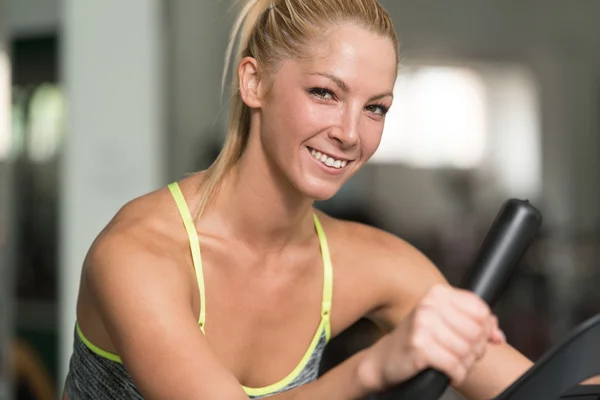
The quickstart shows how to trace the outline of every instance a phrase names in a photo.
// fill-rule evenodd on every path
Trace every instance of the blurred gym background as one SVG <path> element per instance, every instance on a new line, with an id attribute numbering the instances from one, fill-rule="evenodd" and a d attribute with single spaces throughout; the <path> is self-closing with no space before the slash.
<path id="1" fill-rule="evenodd" d="M 534 360 L 578 323 L 600 311 L 599 285 L 600 161 L 600 2 L 594 0 L 563 1 L 559 0 L 381 0 L 391 14 L 401 39 L 403 63 L 381 147 L 375 157 L 335 198 L 318 206 L 334 215 L 382 227 L 412 242 L 433 260 L 453 283 L 458 283 L 503 201 L 510 197 L 528 198 L 545 214 L 544 231 L 523 262 L 519 274 L 496 309 L 511 344 Z M 55 399 L 60 391 L 70 353 L 75 318 L 74 309 L 81 262 L 94 237 L 124 202 L 208 165 L 220 149 L 226 125 L 227 105 L 220 97 L 220 77 L 227 37 L 234 15 L 230 0 L 0 0 L 0 399 Z M 367 323 L 360 323 L 333 343 L 324 362 L 324 370 L 378 335 Z"/>

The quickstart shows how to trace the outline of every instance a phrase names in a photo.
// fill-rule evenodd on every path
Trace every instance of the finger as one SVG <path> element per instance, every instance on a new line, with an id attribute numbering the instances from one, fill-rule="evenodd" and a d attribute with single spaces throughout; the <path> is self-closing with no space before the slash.
<path id="1" fill-rule="evenodd" d="M 473 343 L 478 342 L 483 336 L 487 340 L 495 342 L 499 342 L 503 341 L 504 335 L 500 332 L 496 332 L 497 322 L 496 316 L 492 315 L 488 306 L 480 299 L 472 293 L 455 289 L 447 285 L 437 285 L 432 288 L 428 296 L 423 300 L 422 305 L 437 312 L 444 320 L 447 325 L 457 333 Z M 472 306 L 466 304 L 471 302 Z M 486 314 L 486 318 L 481 317 Z M 457 297 L 460 301 L 456 301 Z"/>
<path id="2" fill-rule="evenodd" d="M 468 360 L 468 359 L 472 352 L 472 343 L 468 340 L 459 332 L 449 327 L 444 317 L 440 313 L 436 311 L 432 320 L 430 328 L 433 336 L 438 342 L 439 344 L 456 357 L 461 360 Z"/>
<path id="3" fill-rule="evenodd" d="M 431 288 L 428 294 L 423 300 L 423 304 L 435 306 L 449 306 L 454 308 L 475 321 L 478 325 L 482 323 L 491 315 L 491 311 L 486 303 L 474 293 L 467 290 L 454 288 L 448 285 L 436 285 Z"/>
<path id="4" fill-rule="evenodd" d="M 497 318 L 494 316 L 492 316 L 488 325 L 486 328 L 486 332 L 484 336 L 473 345 L 473 352 L 476 356 L 476 360 L 480 360 L 484 356 L 489 342 L 494 342 L 494 334 L 498 334 L 503 335 L 499 329 L 497 325 Z M 488 334 L 487 332 L 491 332 Z"/>
<path id="5" fill-rule="evenodd" d="M 479 360 L 483 358 L 485 354 L 488 342 L 487 340 L 482 340 L 474 345 L 471 353 L 475 358 L 474 362 Z"/>
<path id="6" fill-rule="evenodd" d="M 484 330 L 480 322 L 475 320 L 458 308 L 451 302 L 445 302 L 435 309 L 440 317 L 448 327 L 450 329 L 454 332 L 470 342 L 473 343 L 481 338 L 484 334 Z"/>
<path id="7" fill-rule="evenodd" d="M 504 333 L 500 328 L 499 325 L 497 316 L 493 316 L 493 328 L 492 333 L 490 336 L 490 341 L 497 344 L 504 343 L 506 342 L 506 337 Z"/>
<path id="8" fill-rule="evenodd" d="M 491 342 L 497 344 L 506 342 L 506 338 L 504 334 L 498 327 L 498 318 L 494 315 L 490 315 L 484 323 L 478 323 L 468 315 L 466 315 L 459 309 L 455 306 L 453 302 L 441 302 L 437 308 L 432 308 L 437 311 L 439 315 L 444 321 L 449 329 L 451 329 L 456 333 L 464 338 L 473 345 L 480 341 Z"/>
<path id="9" fill-rule="evenodd" d="M 439 344 L 436 340 L 432 340 L 423 350 L 423 354 L 426 360 L 425 364 L 429 365 L 432 368 L 444 373 L 450 380 L 453 386 L 460 386 L 464 381 L 467 375 L 467 370 L 460 360 L 456 357 L 444 347 Z"/>
<path id="10" fill-rule="evenodd" d="M 477 322 L 483 322 L 491 315 L 491 311 L 488 305 L 480 298 L 477 295 L 470 291 L 462 289 L 455 289 L 453 294 L 450 298 L 450 302 L 456 307 Z"/>
<path id="11" fill-rule="evenodd" d="M 498 329 L 494 331 L 493 336 L 492 336 L 490 341 L 493 343 L 498 344 L 506 343 L 508 341 L 507 340 L 506 336 L 502 330 Z"/>

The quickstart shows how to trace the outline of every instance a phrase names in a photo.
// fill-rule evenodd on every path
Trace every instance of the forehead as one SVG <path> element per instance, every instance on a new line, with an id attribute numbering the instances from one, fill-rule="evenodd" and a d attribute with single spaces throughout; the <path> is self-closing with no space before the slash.
<path id="1" fill-rule="evenodd" d="M 349 24 L 334 28 L 320 39 L 310 42 L 307 56 L 297 60 L 289 60 L 282 65 L 282 70 L 288 70 L 301 76 L 317 72 L 324 72 L 334 75 L 347 83 L 351 88 L 359 86 L 368 87 L 376 91 L 389 90 L 393 87 L 397 74 L 396 54 L 392 40 L 354 25 Z"/>

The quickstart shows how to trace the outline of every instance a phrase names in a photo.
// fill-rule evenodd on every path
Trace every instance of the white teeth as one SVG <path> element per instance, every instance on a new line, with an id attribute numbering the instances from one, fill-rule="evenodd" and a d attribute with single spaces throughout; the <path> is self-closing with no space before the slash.
<path id="1" fill-rule="evenodd" d="M 337 160 L 322 153 L 313 149 L 311 149 L 311 155 L 316 159 L 322 162 L 328 166 L 330 167 L 339 168 L 337 169 L 342 168 L 346 166 L 347 164 L 347 160 Z"/>

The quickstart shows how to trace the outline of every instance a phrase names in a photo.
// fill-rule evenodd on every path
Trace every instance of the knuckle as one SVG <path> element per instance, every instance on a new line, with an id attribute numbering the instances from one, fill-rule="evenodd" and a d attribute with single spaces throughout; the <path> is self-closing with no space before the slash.
<path id="1" fill-rule="evenodd" d="M 438 301 L 436 298 L 430 295 L 426 295 L 421 301 L 416 308 L 417 312 L 422 312 L 431 308 L 435 308 Z"/>
<path id="2" fill-rule="evenodd" d="M 466 366 L 467 370 L 470 370 L 475 363 L 475 362 L 477 359 L 476 357 L 472 352 L 466 360 L 465 358 L 464 365 Z"/>
<path id="3" fill-rule="evenodd" d="M 458 362 L 454 362 L 450 364 L 449 369 L 450 367 L 449 375 L 452 376 L 454 381 L 459 384 L 463 382 L 466 377 L 466 369 L 462 363 Z"/>
<path id="4" fill-rule="evenodd" d="M 462 360 L 459 358 L 457 358 L 453 357 L 451 363 L 450 362 L 450 367 L 454 370 L 459 371 L 464 368 L 464 366 Z"/>
<path id="5" fill-rule="evenodd" d="M 481 299 L 477 298 L 475 304 L 475 312 L 476 316 L 482 320 L 487 320 L 491 315 L 491 311 L 488 305 L 484 303 Z"/>
<path id="6" fill-rule="evenodd" d="M 412 335 L 409 342 L 409 346 L 419 354 L 423 352 L 428 346 L 430 339 L 430 335 L 423 331 L 417 332 Z"/>
<path id="7" fill-rule="evenodd" d="M 472 352 L 472 351 L 471 347 L 467 344 L 465 343 L 461 343 L 458 347 L 456 351 L 459 357 L 464 360 L 471 356 Z"/>
<path id="8" fill-rule="evenodd" d="M 485 330 L 484 326 L 480 324 L 477 324 L 463 331 L 463 337 L 470 343 L 468 344 L 474 345 L 480 341 L 485 337 Z"/>
<path id="9" fill-rule="evenodd" d="M 478 341 L 482 338 L 486 336 L 486 329 L 485 325 L 478 325 L 476 331 L 476 335 L 475 340 Z"/>
<path id="10" fill-rule="evenodd" d="M 430 307 L 426 306 L 419 306 L 416 311 L 413 320 L 413 325 L 416 330 L 427 330 L 431 324 L 433 317 Z"/>
<path id="11" fill-rule="evenodd" d="M 490 337 L 496 328 L 494 324 L 492 323 L 487 323 L 485 327 L 485 334 L 486 338 Z"/>
<path id="12" fill-rule="evenodd" d="M 474 326 L 473 326 L 465 332 L 465 336 L 469 343 L 474 344 L 482 337 L 482 328 L 480 325 L 476 325 Z"/>
<path id="13" fill-rule="evenodd" d="M 491 311 L 488 305 L 479 297 L 474 293 L 470 292 L 466 293 L 463 299 L 466 303 L 470 312 L 471 316 L 479 320 L 485 320 L 491 316 Z"/>

